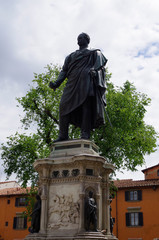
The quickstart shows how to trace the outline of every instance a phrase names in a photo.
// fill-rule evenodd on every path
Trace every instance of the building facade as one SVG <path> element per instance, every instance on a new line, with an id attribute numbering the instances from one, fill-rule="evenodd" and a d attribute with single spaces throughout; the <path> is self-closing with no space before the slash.
<path id="1" fill-rule="evenodd" d="M 145 175 L 145 180 L 136 181 L 130 180 L 132 179 L 113 181 L 118 190 L 115 197 L 112 201 L 111 205 L 112 209 L 112 216 L 115 221 L 113 231 L 114 235 L 120 240 L 159 240 L 159 165 L 148 168 L 142 171 Z"/>
<path id="2" fill-rule="evenodd" d="M 11 187 L 9 189 L 8 185 L 12 182 L 5 182 L 4 186 L 7 188 L 3 188 L 2 185 L 4 183 L 0 183 L 1 188 L 0 189 L 0 240 L 20 240 L 24 239 L 25 236 L 28 235 L 28 227 L 30 226 L 30 222 L 28 222 L 26 216 L 25 218 L 23 213 L 26 209 L 26 203 L 27 203 L 26 199 L 27 195 L 26 190 L 21 188 L 21 187 L 16 185 L 16 183 Z M 14 187 L 15 185 L 18 187 Z"/>
<path id="3" fill-rule="evenodd" d="M 112 200 L 111 207 L 111 215 L 115 223 L 113 227 L 113 234 L 120 240 L 159 240 L 159 163 L 158 165 L 142 170 L 145 176 L 145 180 L 132 181 L 131 179 L 114 181 L 115 186 L 118 188 L 116 195 Z M 22 189 L 16 182 L 6 182 L 4 183 L 0 183 L 0 240 L 21 240 L 25 238 L 28 234 L 28 227 L 30 226 L 30 222 L 24 217 L 23 213 L 26 209 L 26 199 L 27 195 L 26 190 Z"/>

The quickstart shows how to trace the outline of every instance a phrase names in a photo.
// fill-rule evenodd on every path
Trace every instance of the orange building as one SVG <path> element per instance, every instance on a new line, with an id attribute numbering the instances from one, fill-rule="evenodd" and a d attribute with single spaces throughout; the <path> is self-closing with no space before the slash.
<path id="1" fill-rule="evenodd" d="M 114 235 L 120 240 L 159 240 L 159 163 L 158 165 L 148 168 L 142 171 L 145 175 L 145 180 L 134 181 L 130 179 L 126 180 L 122 180 L 114 181 L 115 185 L 118 189 L 117 193 L 111 204 L 112 210 L 112 216 L 115 221 L 113 231 Z"/>
<path id="2" fill-rule="evenodd" d="M 145 175 L 145 180 L 134 181 L 130 179 L 126 180 L 113 181 L 118 188 L 116 195 L 111 204 L 112 209 L 111 214 L 115 222 L 114 224 L 113 233 L 119 240 L 159 240 L 159 173 L 159 163 L 158 165 L 148 168 L 142 171 Z M 27 220 L 22 214 L 25 210 L 27 192 L 19 186 L 16 185 L 15 181 L 11 188 L 10 183 L 12 182 L 6 182 L 4 183 L 0 183 L 0 240 L 21 240 L 25 238 L 28 234 L 28 228 L 31 224 Z M 6 185 L 2 188 L 1 185 Z"/>
<path id="3" fill-rule="evenodd" d="M 14 185 L 18 186 L 16 182 L 4 182 L 6 183 L 0 183 L 0 240 L 22 240 L 27 234 L 28 236 L 28 224 L 30 227 L 30 223 L 27 222 L 27 218 L 25 217 L 24 217 L 23 213 L 26 209 L 26 195 L 27 197 L 26 191 L 19 186 L 20 187 L 15 187 Z M 12 186 L 9 185 L 13 183 Z"/>

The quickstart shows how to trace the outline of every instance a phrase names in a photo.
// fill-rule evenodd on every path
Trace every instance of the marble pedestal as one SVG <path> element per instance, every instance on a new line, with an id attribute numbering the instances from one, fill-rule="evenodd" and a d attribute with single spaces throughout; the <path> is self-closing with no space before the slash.
<path id="1" fill-rule="evenodd" d="M 41 200 L 42 204 L 41 211 L 41 224 L 39 233 L 30 234 L 25 238 L 31 240 L 35 239 L 42 240 L 46 240 L 57 239 L 62 240 L 66 239 L 71 240 L 75 239 L 79 240 L 86 239 L 117 239 L 110 234 L 110 212 L 109 203 L 110 205 L 109 196 L 109 175 L 113 170 L 113 166 L 107 163 L 106 159 L 100 156 L 98 152 L 98 148 L 92 141 L 80 139 L 78 140 L 73 140 L 54 143 L 49 158 L 36 160 L 34 167 L 39 175 L 39 187 L 41 194 Z M 97 224 L 98 232 L 86 231 L 85 210 L 85 205 L 89 191 L 92 191 L 97 205 Z M 101 233 L 104 229 L 105 234 Z"/>

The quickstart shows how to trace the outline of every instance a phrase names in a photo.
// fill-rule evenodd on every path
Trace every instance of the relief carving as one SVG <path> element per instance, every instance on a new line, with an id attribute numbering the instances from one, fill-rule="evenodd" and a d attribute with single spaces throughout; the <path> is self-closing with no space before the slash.
<path id="1" fill-rule="evenodd" d="M 67 228 L 69 226 L 73 225 L 73 227 L 79 223 L 79 213 L 80 207 L 78 202 L 75 203 L 73 200 L 73 196 L 71 195 L 68 196 L 64 195 L 58 196 L 60 195 L 55 195 L 50 204 L 49 213 L 48 229 L 60 229 L 58 228 L 63 227 Z"/>

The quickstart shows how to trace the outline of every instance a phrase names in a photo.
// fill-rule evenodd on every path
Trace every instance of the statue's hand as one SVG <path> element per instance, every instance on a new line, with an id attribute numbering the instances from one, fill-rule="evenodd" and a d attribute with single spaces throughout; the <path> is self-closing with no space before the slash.
<path id="1" fill-rule="evenodd" d="M 91 68 L 90 71 L 91 76 L 94 77 L 96 76 L 96 72 L 94 68 Z"/>
<path id="2" fill-rule="evenodd" d="M 50 82 L 49 85 L 49 87 L 53 89 L 55 92 L 56 88 L 56 84 L 52 82 Z"/>

